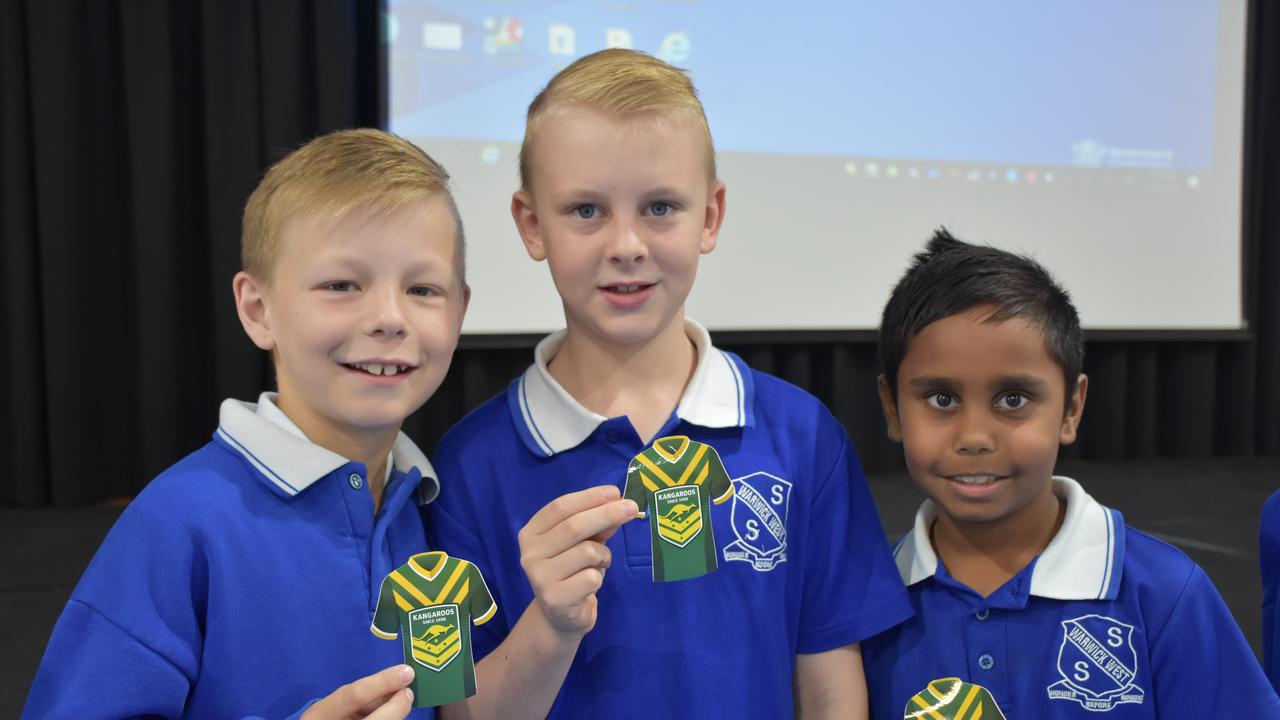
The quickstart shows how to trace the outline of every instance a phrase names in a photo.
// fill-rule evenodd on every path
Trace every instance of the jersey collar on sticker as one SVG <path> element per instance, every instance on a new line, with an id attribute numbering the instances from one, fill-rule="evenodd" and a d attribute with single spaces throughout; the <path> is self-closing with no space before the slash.
<path id="1" fill-rule="evenodd" d="M 535 350 L 535 362 L 508 390 L 508 400 L 522 438 L 531 451 L 544 456 L 550 456 L 576 447 L 588 438 L 606 418 L 583 407 L 550 374 L 547 365 L 564 340 L 565 331 L 560 331 L 541 340 Z M 752 407 L 753 391 L 747 369 L 733 357 L 712 346 L 709 334 L 705 328 L 691 319 L 685 319 L 686 332 L 699 351 L 697 366 L 676 410 L 677 416 L 686 422 L 708 428 L 746 427 L 753 423 Z"/>
<path id="2" fill-rule="evenodd" d="M 1075 481 L 1066 477 L 1053 477 L 1054 492 L 1066 501 L 1067 509 L 1062 526 L 1038 559 L 1032 572 L 1030 595 L 1059 600 L 1113 600 L 1117 597 L 1124 557 L 1125 531 L 1121 514 L 1098 503 Z M 929 530 L 937 514 L 937 506 L 927 499 L 917 511 L 913 528 L 894 548 L 895 561 L 905 584 L 912 585 L 933 577 L 938 570 L 938 560 L 929 539 Z"/>
<path id="3" fill-rule="evenodd" d="M 275 394 L 263 392 L 257 404 L 230 399 L 224 400 L 221 406 L 219 427 L 215 435 L 236 452 L 243 456 L 271 487 L 287 496 L 294 496 L 349 462 L 346 458 L 310 442 L 298 427 L 275 405 Z M 424 454 L 404 433 L 399 433 L 391 449 L 392 468 L 405 474 L 416 467 L 422 477 L 417 492 L 419 504 L 430 503 L 439 493 L 439 484 L 434 469 Z"/>

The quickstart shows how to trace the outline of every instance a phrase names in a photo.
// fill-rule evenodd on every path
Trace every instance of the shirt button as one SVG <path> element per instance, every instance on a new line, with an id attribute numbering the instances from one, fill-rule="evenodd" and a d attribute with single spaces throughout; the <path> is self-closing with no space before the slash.
<path id="1" fill-rule="evenodd" d="M 349 483 L 352 488 L 356 490 L 360 490 L 363 485 L 363 478 L 358 474 L 354 473 L 349 476 Z"/>
<path id="2" fill-rule="evenodd" d="M 606 434 L 606 438 L 607 442 L 612 443 L 618 443 L 620 440 L 620 434 L 615 431 L 608 431 Z"/>
<path id="3" fill-rule="evenodd" d="M 990 654 L 983 654 L 978 659 L 979 667 L 983 670 L 990 670 L 994 665 L 994 660 Z"/>
<path id="4" fill-rule="evenodd" d="M 983 608 L 983 609 L 975 613 L 976 619 L 980 621 L 984 621 L 988 618 L 990 613 L 988 608 Z"/>

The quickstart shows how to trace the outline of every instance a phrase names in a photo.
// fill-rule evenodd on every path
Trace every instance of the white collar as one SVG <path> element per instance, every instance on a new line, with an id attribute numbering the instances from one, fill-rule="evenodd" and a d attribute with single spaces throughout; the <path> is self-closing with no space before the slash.
<path id="1" fill-rule="evenodd" d="M 562 330 L 543 339 L 535 348 L 535 361 L 509 390 L 509 397 L 521 437 L 532 451 L 540 455 L 549 456 L 574 448 L 587 439 L 606 418 L 585 408 L 549 374 L 548 364 L 563 343 L 566 332 Z M 745 427 L 752 424 L 752 388 L 746 368 L 734 357 L 712 346 L 708 331 L 695 321 L 685 318 L 686 335 L 695 343 L 698 355 L 697 365 L 676 409 L 677 416 L 687 422 L 709 428 Z"/>
<path id="2" fill-rule="evenodd" d="M 319 480 L 351 461 L 311 442 L 305 435 L 274 403 L 275 393 L 263 392 L 257 404 L 230 399 L 224 400 L 220 408 L 220 423 L 216 434 L 251 464 L 271 486 L 286 495 L 295 496 Z M 422 478 L 417 491 L 419 504 L 430 503 L 439 494 L 439 483 L 434 470 L 424 453 L 401 431 L 393 444 L 388 465 L 405 474 L 416 466 Z"/>
<path id="3" fill-rule="evenodd" d="M 1066 501 L 1066 512 L 1062 526 L 1039 557 L 1033 569 L 1029 593 L 1039 597 L 1061 600 L 1115 599 L 1118 593 L 1124 557 L 1125 534 L 1122 514 L 1098 503 L 1073 479 L 1056 475 L 1052 480 L 1054 493 Z M 912 585 L 934 576 L 937 570 L 938 560 L 929 538 L 930 527 L 937 516 L 937 505 L 927 499 L 917 511 L 913 529 L 894 548 L 895 561 L 905 584 Z"/>

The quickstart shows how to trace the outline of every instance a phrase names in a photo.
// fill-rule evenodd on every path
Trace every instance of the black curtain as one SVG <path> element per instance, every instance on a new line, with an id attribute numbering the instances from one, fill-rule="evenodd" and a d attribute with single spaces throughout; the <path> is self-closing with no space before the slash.
<path id="1" fill-rule="evenodd" d="M 346 0 L 12 0 L 0 4 L 0 213 L 5 301 L 0 310 L 0 450 L 9 470 L 0 481 L 0 505 L 73 505 L 135 494 L 152 476 L 209 438 L 222 397 L 252 398 L 272 381 L 267 361 L 243 335 L 231 302 L 230 279 L 238 267 L 239 218 L 244 201 L 266 166 L 299 143 L 325 131 L 377 122 L 378 15 L 377 3 Z M 1248 339 L 1091 340 L 1086 355 L 1091 391 L 1080 440 L 1067 455 L 1102 459 L 1280 454 L 1280 282 L 1280 52 L 1280 7 L 1258 0 L 1252 9 L 1245 218 L 1246 296 L 1253 324 Z M 878 370 L 873 342 L 818 342 L 726 336 L 717 340 L 755 365 L 811 390 L 845 422 L 870 470 L 900 467 L 900 450 L 885 439 L 873 382 Z M 429 450 L 447 427 L 522 371 L 530 357 L 527 342 L 511 347 L 464 346 L 438 395 L 406 424 L 406 431 Z"/>

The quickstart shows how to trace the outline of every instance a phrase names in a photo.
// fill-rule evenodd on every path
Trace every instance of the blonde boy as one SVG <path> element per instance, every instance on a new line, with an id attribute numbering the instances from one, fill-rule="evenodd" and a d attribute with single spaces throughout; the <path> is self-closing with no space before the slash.
<path id="1" fill-rule="evenodd" d="M 909 615 L 855 452 L 837 422 L 815 399 L 712 346 L 707 331 L 684 315 L 700 256 L 715 249 L 726 205 L 705 116 L 687 74 L 639 52 L 610 49 L 581 59 L 558 74 L 531 104 L 521 159 L 521 186 L 511 210 L 530 257 L 547 261 L 564 309 L 567 328 L 538 344 L 534 364 L 501 395 L 475 411 L 442 440 L 436 462 L 451 479 L 450 492 L 430 509 L 430 531 L 443 549 L 476 559 L 485 569 L 501 610 L 472 636 L 478 655 L 496 647 L 521 613 L 541 617 L 554 631 L 545 644 L 563 658 L 565 648 L 577 649 L 550 717 L 784 717 L 798 709 L 803 716 L 857 717 L 867 712 L 858 643 Z M 618 498 L 629 461 L 657 438 L 688 438 L 714 446 L 733 480 L 734 500 L 709 507 L 720 569 L 704 577 L 672 583 L 652 582 L 650 534 L 633 501 Z"/>
<path id="2" fill-rule="evenodd" d="M 402 718 L 410 711 L 412 670 L 400 663 L 400 645 L 377 640 L 367 631 L 383 576 L 426 548 L 419 506 L 434 499 L 440 488 L 429 461 L 399 430 L 404 419 L 433 395 L 449 367 L 467 303 L 462 232 L 444 170 L 414 145 L 376 130 L 353 130 L 316 138 L 272 167 L 245 206 L 242 241 L 244 268 L 233 280 L 236 307 L 246 332 L 257 346 L 272 353 L 279 391 L 263 393 L 256 404 L 226 399 L 213 440 L 157 477 L 124 512 L 84 574 L 55 629 L 24 713 L 34 718 L 143 716 L 229 718 L 247 717 Z"/>

